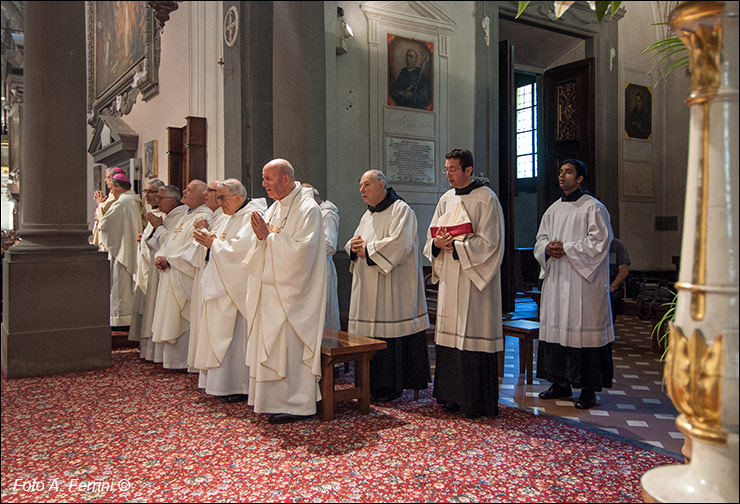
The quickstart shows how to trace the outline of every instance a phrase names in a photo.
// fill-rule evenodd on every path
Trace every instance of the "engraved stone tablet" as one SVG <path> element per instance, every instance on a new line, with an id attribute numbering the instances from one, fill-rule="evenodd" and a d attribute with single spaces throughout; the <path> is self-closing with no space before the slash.
<path id="1" fill-rule="evenodd" d="M 435 180 L 434 168 L 435 164 L 435 141 L 418 140 L 386 136 L 386 166 L 385 173 L 390 181 L 409 183 L 422 183 L 433 184 Z"/>

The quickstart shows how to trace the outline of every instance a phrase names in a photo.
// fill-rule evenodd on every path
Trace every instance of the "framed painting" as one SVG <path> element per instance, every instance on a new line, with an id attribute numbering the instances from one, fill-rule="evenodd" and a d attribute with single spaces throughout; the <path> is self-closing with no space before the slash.
<path id="1" fill-rule="evenodd" d="M 115 116 L 125 115 L 130 111 L 139 93 L 146 99 L 153 97 L 158 91 L 158 63 L 160 47 L 160 36 L 154 12 L 145 1 L 87 1 L 88 39 L 87 59 L 88 63 L 88 121 L 93 125 L 100 114 Z"/>
<path id="2" fill-rule="evenodd" d="M 153 140 L 146 143 L 144 149 L 144 175 L 145 179 L 150 179 L 158 176 L 158 148 L 157 150 L 158 140 Z"/>
<path id="3" fill-rule="evenodd" d="M 388 92 L 387 105 L 392 106 L 398 106 L 433 111 L 433 79 L 434 43 L 430 42 L 411 39 L 387 33 L 388 55 Z"/>
<path id="4" fill-rule="evenodd" d="M 630 138 L 652 140 L 652 123 L 651 119 L 652 103 L 652 89 L 649 87 L 625 82 L 625 126 L 624 131 L 625 137 Z"/>

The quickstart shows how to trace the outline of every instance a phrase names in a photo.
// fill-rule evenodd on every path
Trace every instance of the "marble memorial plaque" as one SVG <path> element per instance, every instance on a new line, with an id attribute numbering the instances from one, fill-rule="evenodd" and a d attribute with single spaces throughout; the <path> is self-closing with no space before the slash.
<path id="1" fill-rule="evenodd" d="M 405 183 L 416 183 L 435 184 L 435 141 L 419 140 L 386 136 L 386 154 L 385 173 L 390 181 Z"/>

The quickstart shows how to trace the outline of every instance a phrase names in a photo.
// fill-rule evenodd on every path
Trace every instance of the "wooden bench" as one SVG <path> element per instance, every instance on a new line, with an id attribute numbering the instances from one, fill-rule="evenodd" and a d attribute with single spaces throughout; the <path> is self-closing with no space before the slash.
<path id="1" fill-rule="evenodd" d="M 504 336 L 511 336 L 519 339 L 519 368 L 520 374 L 525 373 L 525 383 L 533 383 L 533 365 L 534 361 L 533 352 L 533 340 L 538 339 L 539 331 L 539 322 L 522 319 L 517 320 L 507 320 L 502 323 L 503 331 Z"/>
<path id="2" fill-rule="evenodd" d="M 322 376 L 320 382 L 322 398 L 320 410 L 322 420 L 332 420 L 334 416 L 334 403 L 357 399 L 360 413 L 367 414 L 370 410 L 370 373 L 369 364 L 376 351 L 386 349 L 387 342 L 325 327 L 321 350 L 321 360 Z M 334 390 L 334 364 L 351 362 L 355 362 L 355 384 L 354 388 Z"/>

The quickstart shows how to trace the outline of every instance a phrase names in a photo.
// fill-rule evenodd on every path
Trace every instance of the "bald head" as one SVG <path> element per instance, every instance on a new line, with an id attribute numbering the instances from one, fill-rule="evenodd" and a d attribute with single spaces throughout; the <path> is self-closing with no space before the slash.
<path id="1" fill-rule="evenodd" d="M 187 205 L 191 209 L 198 207 L 205 203 L 207 185 L 204 181 L 197 179 L 193 179 L 186 187 L 183 191 L 182 203 Z"/>
<path id="2" fill-rule="evenodd" d="M 262 184 L 270 198 L 277 200 L 281 200 L 289 194 L 295 189 L 295 179 L 294 170 L 290 162 L 284 159 L 274 159 L 266 164 L 263 168 L 262 172 L 263 180 Z"/>

